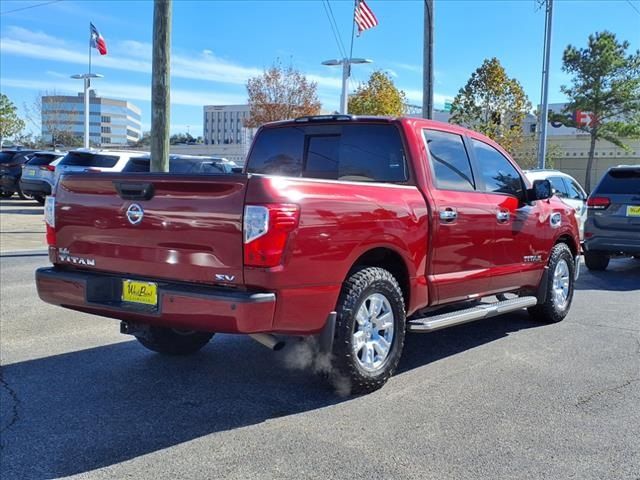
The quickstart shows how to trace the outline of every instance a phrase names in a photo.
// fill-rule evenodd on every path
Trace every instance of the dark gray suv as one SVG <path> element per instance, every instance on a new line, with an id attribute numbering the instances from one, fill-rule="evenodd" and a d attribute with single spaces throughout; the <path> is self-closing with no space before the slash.
<path id="1" fill-rule="evenodd" d="M 584 245 L 586 266 L 591 270 L 605 270 L 612 256 L 634 256 L 640 259 L 640 165 L 614 166 L 607 171 L 589 197 L 587 202 L 588 214 L 584 229 Z"/>

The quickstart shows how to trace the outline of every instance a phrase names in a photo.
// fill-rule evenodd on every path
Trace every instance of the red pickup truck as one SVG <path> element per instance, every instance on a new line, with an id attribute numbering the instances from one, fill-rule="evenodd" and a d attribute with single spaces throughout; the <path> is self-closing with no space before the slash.
<path id="1" fill-rule="evenodd" d="M 74 174 L 64 175 L 45 209 L 51 266 L 35 272 L 39 296 L 48 303 L 121 320 L 121 331 L 132 334 L 148 349 L 167 354 L 189 354 L 202 348 L 216 332 L 244 333 L 275 349 L 283 345 L 278 335 L 318 337 L 321 352 L 331 352 L 332 370 L 350 381 L 352 392 L 366 392 L 381 387 L 398 367 L 406 332 L 426 332 L 525 308 L 536 318 L 548 323 L 563 320 L 571 305 L 580 252 L 577 221 L 571 208 L 552 196 L 548 180 L 530 183 L 502 147 L 478 133 L 452 125 L 415 118 L 354 117 L 339 115 L 302 118 L 265 125 L 259 130 L 242 173 L 227 175 L 189 175 L 160 173 Z"/>

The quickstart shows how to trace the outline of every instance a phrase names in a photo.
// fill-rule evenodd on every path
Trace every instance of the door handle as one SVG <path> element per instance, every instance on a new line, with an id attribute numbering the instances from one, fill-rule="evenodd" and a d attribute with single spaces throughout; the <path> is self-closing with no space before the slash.
<path id="1" fill-rule="evenodd" d="M 454 208 L 450 207 L 446 207 L 446 208 L 440 210 L 439 215 L 441 221 L 447 222 L 451 222 L 455 220 L 456 220 L 458 215 L 456 210 Z"/>
<path id="2" fill-rule="evenodd" d="M 504 223 L 508 221 L 510 217 L 510 212 L 508 211 L 501 210 L 496 212 L 496 217 L 498 222 L 500 223 Z"/>

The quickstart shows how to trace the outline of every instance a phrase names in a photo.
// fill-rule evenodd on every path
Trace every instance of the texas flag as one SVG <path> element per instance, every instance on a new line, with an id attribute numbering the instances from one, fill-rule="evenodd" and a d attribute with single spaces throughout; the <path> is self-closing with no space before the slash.
<path id="1" fill-rule="evenodd" d="M 104 39 L 100 34 L 95 26 L 90 22 L 90 33 L 91 31 L 90 43 L 91 47 L 96 48 L 101 55 L 107 55 L 107 48 L 106 43 Z"/>

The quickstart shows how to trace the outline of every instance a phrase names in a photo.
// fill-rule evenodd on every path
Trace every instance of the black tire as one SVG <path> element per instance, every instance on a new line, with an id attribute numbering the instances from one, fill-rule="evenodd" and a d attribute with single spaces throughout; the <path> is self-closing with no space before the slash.
<path id="1" fill-rule="evenodd" d="M 33 199 L 41 205 L 44 205 L 45 203 L 45 197 L 41 196 L 34 196 Z"/>
<path id="2" fill-rule="evenodd" d="M 548 269 L 547 273 L 548 277 L 546 297 L 544 302 L 528 309 L 532 317 L 538 321 L 545 323 L 557 323 L 564 319 L 568 313 L 571 305 L 574 292 L 575 274 L 575 267 L 573 255 L 571 251 L 567 245 L 563 243 L 558 243 L 552 249 L 548 264 Z M 558 266 L 561 261 L 565 262 L 568 272 L 568 283 L 566 299 L 566 303 L 560 305 L 555 295 L 554 280 L 554 275 Z"/>
<path id="3" fill-rule="evenodd" d="M 389 271 L 376 267 L 367 267 L 354 272 L 344 284 L 338 301 L 334 343 L 333 344 L 333 369 L 330 377 L 339 389 L 355 394 L 372 392 L 382 387 L 393 374 L 399 362 L 404 345 L 406 313 L 402 291 L 397 281 Z M 393 334 L 386 357 L 374 371 L 367 370 L 362 366 L 358 351 L 354 353 L 353 344 L 357 324 L 356 315 L 359 309 L 373 294 L 380 294 L 386 299 L 393 315 Z M 381 330 L 376 331 L 372 321 L 374 329 L 370 335 L 377 336 Z M 379 355 L 372 350 L 374 357 Z"/>
<path id="4" fill-rule="evenodd" d="M 0 197 L 3 198 L 9 198 L 13 196 L 14 192 L 11 192 L 4 191 L 0 192 Z"/>
<path id="5" fill-rule="evenodd" d="M 144 335 L 135 337 L 143 346 L 150 350 L 163 354 L 175 356 L 192 354 L 198 351 L 208 343 L 214 334 L 212 333 L 190 331 L 184 332 L 170 328 L 156 327 L 150 327 L 149 330 L 144 332 Z"/>
<path id="6" fill-rule="evenodd" d="M 609 263 L 610 259 L 608 255 L 598 252 L 594 252 L 586 251 L 585 254 L 585 264 L 589 270 L 598 271 L 604 271 L 607 267 Z"/>

